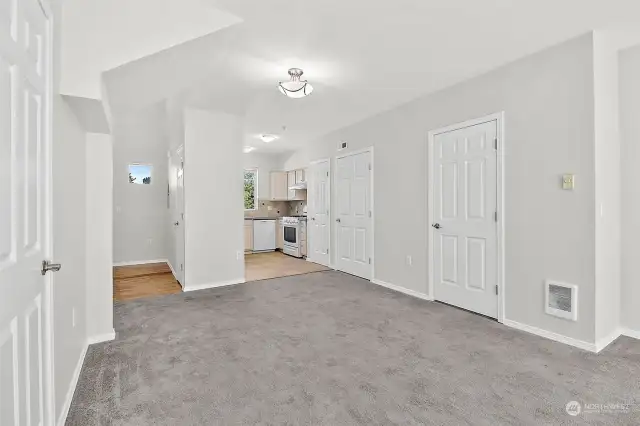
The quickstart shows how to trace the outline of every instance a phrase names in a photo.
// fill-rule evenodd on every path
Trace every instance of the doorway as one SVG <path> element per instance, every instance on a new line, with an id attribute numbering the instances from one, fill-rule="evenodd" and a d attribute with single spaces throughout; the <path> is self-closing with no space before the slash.
<path id="1" fill-rule="evenodd" d="M 309 239 L 308 237 L 309 251 L 308 260 L 329 267 L 331 263 L 330 258 L 330 245 L 331 241 L 330 222 L 330 199 L 331 195 L 330 188 L 330 172 L 331 168 L 329 159 L 311 162 L 309 177 L 309 189 L 308 193 L 309 199 Z"/>
<path id="2" fill-rule="evenodd" d="M 3 178 L 0 182 L 0 280 L 2 295 L 0 299 L 0 424 L 53 424 L 53 332 L 52 271 L 57 271 L 60 266 L 47 264 L 53 254 L 52 221 L 52 86 L 52 67 L 50 56 L 52 26 L 50 9 L 36 0 L 22 0 L 8 3 L 0 9 L 0 141 L 0 167 L 3 171 Z"/>
<path id="3" fill-rule="evenodd" d="M 502 143 L 502 114 L 456 125 L 430 133 L 429 224 L 431 293 L 436 300 L 500 320 L 502 315 L 502 230 Z"/>
<path id="4" fill-rule="evenodd" d="M 373 199 L 372 195 L 373 153 L 373 148 L 368 148 L 364 150 L 336 157 L 335 183 L 336 189 L 336 212 L 335 223 L 336 269 L 369 280 L 373 278 Z"/>

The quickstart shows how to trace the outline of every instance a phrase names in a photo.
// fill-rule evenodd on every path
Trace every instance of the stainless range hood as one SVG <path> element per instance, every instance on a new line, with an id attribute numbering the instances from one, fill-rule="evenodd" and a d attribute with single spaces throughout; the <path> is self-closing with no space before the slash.
<path id="1" fill-rule="evenodd" d="M 289 190 L 307 190 L 307 182 L 300 182 L 296 184 L 289 186 Z"/>

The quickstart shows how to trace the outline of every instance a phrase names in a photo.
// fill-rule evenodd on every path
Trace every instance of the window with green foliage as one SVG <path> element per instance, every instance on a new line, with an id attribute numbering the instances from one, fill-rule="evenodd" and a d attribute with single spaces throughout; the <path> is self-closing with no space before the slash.
<path id="1" fill-rule="evenodd" d="M 129 164 L 129 183 L 136 184 L 147 185 L 151 185 L 152 165 L 146 164 Z"/>
<path id="2" fill-rule="evenodd" d="M 245 210 L 253 210 L 257 209 L 258 196 L 257 191 L 257 187 L 258 173 L 257 169 L 250 169 L 244 171 L 244 204 Z"/>

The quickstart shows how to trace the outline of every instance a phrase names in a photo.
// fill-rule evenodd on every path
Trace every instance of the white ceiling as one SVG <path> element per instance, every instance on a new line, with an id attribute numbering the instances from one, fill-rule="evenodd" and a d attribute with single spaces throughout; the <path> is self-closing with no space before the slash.
<path id="1" fill-rule="evenodd" d="M 246 143 L 258 147 L 259 151 L 276 152 L 292 150 L 326 133 L 396 106 L 421 95 L 441 89 L 542 49 L 595 29 L 636 24 L 640 16 L 640 3 L 636 0 L 425 0 L 297 0 L 211 0 L 210 5 L 225 11 L 224 16 L 237 17 L 239 22 L 199 38 L 126 64 L 103 74 L 110 106 L 114 111 L 131 111 L 169 98 L 190 106 L 222 110 L 246 116 Z M 277 81 L 286 79 L 289 67 L 301 67 L 316 91 L 305 99 L 287 99 L 276 89 Z M 260 133 L 281 133 L 281 139 L 268 145 L 258 140 Z"/>

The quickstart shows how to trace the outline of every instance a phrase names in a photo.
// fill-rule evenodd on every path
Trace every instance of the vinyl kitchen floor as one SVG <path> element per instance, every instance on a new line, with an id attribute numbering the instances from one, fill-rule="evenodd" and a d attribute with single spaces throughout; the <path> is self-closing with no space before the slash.
<path id="1" fill-rule="evenodd" d="M 245 279 L 247 282 L 309 273 L 330 270 L 327 267 L 300 259 L 285 255 L 279 252 L 249 254 L 245 255 Z"/>

